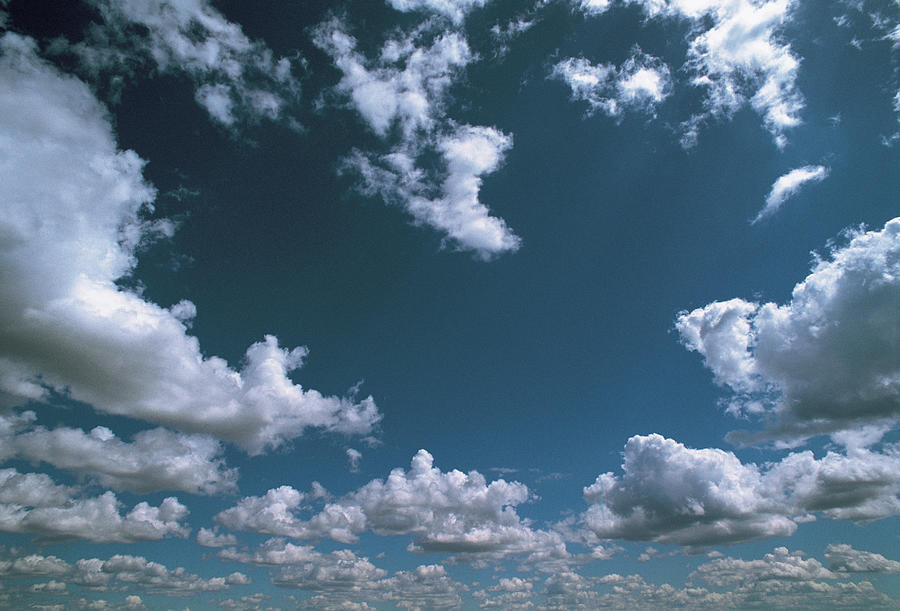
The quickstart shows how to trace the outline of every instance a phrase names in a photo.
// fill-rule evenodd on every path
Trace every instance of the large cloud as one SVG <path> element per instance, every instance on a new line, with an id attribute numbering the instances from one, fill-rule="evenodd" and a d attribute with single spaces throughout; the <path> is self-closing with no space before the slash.
<path id="1" fill-rule="evenodd" d="M 718 383 L 729 386 L 735 393 L 730 409 L 735 415 L 774 414 L 779 422 L 769 434 L 790 440 L 816 434 L 858 429 L 863 425 L 886 426 L 900 417 L 900 342 L 897 333 L 897 304 L 900 299 L 900 218 L 889 221 L 881 231 L 854 231 L 848 244 L 833 249 L 830 258 L 818 260 L 810 275 L 794 288 L 791 301 L 787 305 L 751 303 L 740 299 L 718 302 L 678 315 L 676 326 L 686 347 L 701 353 Z"/>
<path id="2" fill-rule="evenodd" d="M 450 552 L 468 554 L 526 554 L 563 557 L 567 555 L 562 538 L 556 533 L 534 529 L 516 514 L 515 507 L 531 498 L 528 488 L 520 483 L 497 480 L 488 484 L 480 473 L 473 471 L 466 474 L 456 470 L 444 473 L 433 466 L 433 457 L 421 449 L 413 459 L 410 471 L 395 468 L 386 480 L 375 480 L 325 507 L 306 521 L 300 517 L 306 495 L 286 486 L 270 490 L 263 497 L 248 497 L 217 515 L 216 520 L 227 528 L 302 539 L 326 537 L 345 543 L 355 542 L 358 534 L 367 530 L 381 536 L 414 535 L 410 550 L 417 552 Z"/>
<path id="3" fill-rule="evenodd" d="M 187 301 L 166 310 L 115 284 L 134 268 L 136 248 L 156 231 L 171 232 L 171 224 L 140 220 L 155 192 L 141 177 L 142 161 L 132 151 L 118 152 L 105 111 L 82 82 L 62 75 L 36 57 L 33 41 L 8 33 L 0 41 L 4 55 L 0 59 L 0 152 L 2 156 L 0 195 L 4 211 L 0 225 L 4 246 L 0 254 L 0 292 L 0 388 L 8 404 L 44 398 L 50 388 L 110 413 L 133 417 L 191 432 L 201 432 L 238 443 L 249 452 L 258 453 L 294 438 L 310 426 L 348 434 L 370 432 L 380 416 L 371 397 L 358 403 L 300 388 L 287 375 L 302 364 L 305 348 L 283 349 L 272 335 L 247 349 L 245 367 L 237 372 L 218 357 L 203 358 L 197 340 L 186 333 L 185 321 L 195 310 Z"/>
<path id="4" fill-rule="evenodd" d="M 161 72 L 184 72 L 194 81 L 196 101 L 205 108 L 213 119 L 229 127 L 239 120 L 279 119 L 285 117 L 290 106 L 299 95 L 299 83 L 291 74 L 291 61 L 287 58 L 276 58 L 263 42 L 249 40 L 239 25 L 229 21 L 206 0 L 89 0 L 99 11 L 103 23 L 92 25 L 83 41 L 73 45 L 55 44 L 56 51 L 69 49 L 78 55 L 86 72 L 93 77 L 109 71 L 115 80 L 123 75 L 134 76 L 137 67 L 149 64 Z"/>
<path id="5" fill-rule="evenodd" d="M 786 144 L 785 130 L 800 124 L 799 114 L 805 104 L 795 87 L 800 63 L 789 46 L 779 41 L 778 32 L 790 15 L 792 0 L 625 0 L 624 2 L 641 6 L 649 17 L 687 20 L 690 24 L 688 59 L 684 67 L 692 74 L 691 84 L 706 91 L 704 110 L 685 123 L 686 132 L 682 142 L 686 145 L 694 144 L 700 126 L 711 118 L 727 118 L 748 103 L 762 116 L 766 127 L 780 147 Z M 581 0 L 580 6 L 586 13 L 596 15 L 604 13 L 615 3 L 604 0 Z"/>
<path id="6" fill-rule="evenodd" d="M 474 58 L 465 39 L 456 32 L 440 32 L 433 36 L 430 46 L 423 46 L 424 31 L 418 30 L 406 37 L 391 39 L 384 43 L 378 60 L 369 61 L 356 49 L 357 41 L 346 32 L 346 26 L 335 18 L 320 25 L 315 36 L 316 43 L 331 56 L 344 75 L 335 89 L 347 96 L 370 128 L 385 141 L 392 142 L 390 153 L 368 154 L 356 151 L 348 157 L 345 166 L 363 176 L 363 192 L 404 206 L 416 220 L 440 230 L 457 246 L 472 250 L 484 258 L 519 248 L 520 240 L 501 219 L 491 216 L 487 207 L 479 199 L 481 177 L 496 170 L 513 141 L 511 137 L 492 127 L 459 125 L 448 118 L 444 110 L 449 88 L 458 72 Z M 430 172 L 420 165 L 421 161 L 437 154 L 445 166 L 441 172 Z"/>
<path id="7" fill-rule="evenodd" d="M 622 476 L 606 472 L 584 490 L 585 498 L 591 505 L 581 518 L 586 528 L 600 538 L 620 538 L 697 546 L 734 543 L 761 538 L 790 535 L 797 529 L 797 522 L 812 520 L 817 512 L 831 519 L 872 520 L 900 514 L 900 448 L 888 445 L 882 453 L 856 448 L 845 454 L 829 452 L 819 460 L 809 451 L 790 454 L 781 461 L 760 466 L 742 462 L 732 453 L 717 449 L 691 449 L 673 440 L 655 434 L 630 438 L 625 447 Z"/>

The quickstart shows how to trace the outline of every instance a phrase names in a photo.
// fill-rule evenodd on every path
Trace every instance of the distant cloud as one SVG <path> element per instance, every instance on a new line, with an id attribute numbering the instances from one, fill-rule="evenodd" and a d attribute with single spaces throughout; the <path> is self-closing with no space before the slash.
<path id="1" fill-rule="evenodd" d="M 460 24 L 463 20 L 466 14 L 473 9 L 482 7 L 490 0 L 387 0 L 388 4 L 397 10 L 406 12 L 416 10 L 424 10 L 434 12 L 442 15 L 450 19 L 456 24 Z"/>
<path id="2" fill-rule="evenodd" d="M 52 48 L 56 53 L 72 52 L 81 60 L 83 71 L 95 77 L 106 72 L 118 77 L 133 76 L 143 63 L 161 72 L 183 72 L 194 81 L 196 100 L 216 122 L 232 127 L 240 121 L 277 120 L 286 118 L 290 106 L 300 95 L 299 81 L 292 75 L 291 59 L 277 58 L 263 43 L 249 40 L 239 25 L 229 21 L 206 0 L 190 2 L 166 2 L 162 0 L 87 0 L 99 10 L 103 23 L 92 25 L 83 41 L 72 45 L 58 39 Z"/>
<path id="3" fill-rule="evenodd" d="M 346 32 L 347 26 L 336 18 L 319 25 L 315 37 L 316 44 L 331 55 L 343 75 L 335 89 L 349 98 L 350 102 L 374 133 L 391 145 L 390 153 L 378 154 L 355 151 L 345 160 L 345 169 L 359 174 L 363 180 L 362 192 L 404 206 L 417 222 L 437 228 L 460 248 L 473 250 L 485 259 L 519 247 L 520 241 L 503 220 L 490 215 L 488 208 L 479 199 L 482 176 L 497 170 L 512 142 L 511 137 L 492 127 L 460 125 L 448 118 L 444 109 L 449 88 L 459 71 L 474 59 L 465 37 L 455 32 L 438 32 L 428 46 L 423 45 L 424 30 L 386 41 L 377 60 L 368 60 L 356 50 L 356 40 Z M 437 154 L 443 162 L 445 176 L 441 178 L 419 167 L 420 158 Z"/>
<path id="4" fill-rule="evenodd" d="M 612 117 L 619 117 L 627 108 L 652 113 L 655 106 L 663 101 L 671 92 L 671 79 L 668 67 L 658 58 L 645 54 L 638 49 L 635 54 L 618 67 L 611 64 L 594 65 L 584 58 L 569 58 L 556 64 L 553 71 L 553 75 L 563 79 L 570 87 L 573 99 L 587 102 L 590 107 L 589 113 L 600 112 Z"/>
<path id="5" fill-rule="evenodd" d="M 823 181 L 828 175 L 830 171 L 826 167 L 810 165 L 795 169 L 777 179 L 772 186 L 771 190 L 767 197 L 765 206 L 751 222 L 755 223 L 775 213 L 785 201 L 799 191 L 806 183 Z"/>
<path id="6" fill-rule="evenodd" d="M 334 502 L 328 504 L 306 521 L 299 516 L 305 496 L 287 485 L 270 490 L 264 496 L 243 498 L 237 505 L 218 514 L 215 520 L 230 529 L 301 539 L 328 538 L 344 543 L 355 542 L 359 533 L 367 530 L 382 536 L 414 535 L 409 549 L 416 552 L 527 554 L 566 556 L 565 545 L 557 533 L 533 529 L 516 514 L 515 507 L 531 498 L 525 484 L 497 480 L 488 484 L 482 475 L 474 471 L 465 474 L 455 470 L 445 473 L 433 467 L 433 456 L 421 449 L 413 458 L 411 470 L 394 469 L 386 480 L 374 480 Z"/>
<path id="7" fill-rule="evenodd" d="M 855 549 L 849 544 L 830 544 L 825 550 L 825 557 L 829 567 L 834 571 L 854 573 L 900 573 L 900 562 L 888 559 L 879 554 Z"/>
<path id="8" fill-rule="evenodd" d="M 0 288 L 0 397 L 7 406 L 46 398 L 51 388 L 104 412 L 141 419 L 188 432 L 204 433 L 236 443 L 254 455 L 298 437 L 310 426 L 347 434 L 369 434 L 381 417 L 371 397 L 358 402 L 322 395 L 294 384 L 287 374 L 301 366 L 306 348 L 283 349 L 273 335 L 247 349 L 244 369 L 236 371 L 220 358 L 203 356 L 196 338 L 187 335 L 188 319 L 197 310 L 185 300 L 167 310 L 115 284 L 134 270 L 138 250 L 152 238 L 173 233 L 172 222 L 144 220 L 156 192 L 142 178 L 143 161 L 132 151 L 118 151 L 104 107 L 81 81 L 61 74 L 37 57 L 35 41 L 8 32 L 0 40 L 3 54 L 0 60 L 0 126 L 10 137 L 2 141 L 0 153 L 8 160 L 0 190 L 5 212 L 0 227 L 6 246 L 0 254 L 3 272 Z"/>
<path id="9" fill-rule="evenodd" d="M 900 218 L 889 221 L 881 231 L 852 231 L 848 245 L 833 247 L 830 258 L 817 260 L 811 274 L 794 288 L 791 301 L 787 305 L 751 303 L 737 298 L 678 314 L 676 326 L 686 347 L 702 354 L 717 383 L 728 386 L 734 393 L 729 409 L 734 415 L 773 415 L 778 420 L 765 435 L 788 443 L 817 434 L 839 434 L 843 431 L 865 432 L 862 426 L 888 427 L 900 417 L 900 361 L 897 357 L 896 308 L 900 293 Z M 840 443 L 857 443 L 863 438 L 855 434 L 835 437 Z M 867 434 L 870 443 L 879 439 L 873 428 Z"/>

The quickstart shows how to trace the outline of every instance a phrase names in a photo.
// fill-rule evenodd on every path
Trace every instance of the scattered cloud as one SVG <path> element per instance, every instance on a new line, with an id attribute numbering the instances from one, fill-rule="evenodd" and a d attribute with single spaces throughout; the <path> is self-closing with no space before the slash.
<path id="1" fill-rule="evenodd" d="M 124 76 L 133 77 L 148 64 L 161 73 L 180 72 L 188 75 L 194 83 L 196 100 L 216 122 L 230 127 L 241 121 L 278 120 L 287 118 L 300 93 L 299 81 L 292 75 L 292 61 L 288 58 L 276 58 L 264 43 L 250 40 L 238 24 L 229 21 L 206 0 L 187 2 L 169 2 L 162 0 L 89 0 L 99 12 L 103 22 L 92 24 L 84 40 L 75 44 L 56 41 L 55 52 L 73 52 L 81 61 L 83 71 L 93 78 L 107 72 L 120 79 Z"/>
<path id="2" fill-rule="evenodd" d="M 417 10 L 433 12 L 444 16 L 458 25 L 462 22 L 466 14 L 473 9 L 483 7 L 489 0 L 387 0 L 392 7 L 399 11 L 407 12 Z"/>
<path id="3" fill-rule="evenodd" d="M 846 442 L 863 439 L 859 434 L 841 436 L 840 432 L 871 425 L 868 443 L 876 440 L 900 415 L 900 362 L 896 357 L 896 305 L 900 295 L 900 218 L 889 221 L 881 231 L 851 231 L 849 243 L 833 248 L 829 259 L 818 259 L 810 275 L 794 288 L 791 301 L 787 305 L 751 303 L 740 299 L 715 303 L 678 315 L 676 326 L 686 347 L 703 355 L 718 384 L 728 386 L 735 394 L 728 409 L 735 415 L 775 415 L 778 423 L 764 434 L 796 444 L 796 439 L 824 433 L 836 434 L 835 441 Z M 746 435 L 735 435 L 735 439 L 754 439 Z"/>
<path id="4" fill-rule="evenodd" d="M 828 176 L 829 172 L 827 167 L 807 165 L 793 170 L 778 178 L 773 184 L 771 190 L 767 196 L 765 205 L 752 222 L 755 223 L 775 213 L 787 199 L 793 196 L 806 184 L 810 182 L 820 182 Z"/>
<path id="5" fill-rule="evenodd" d="M 0 142 L 6 163 L 0 194 L 7 203 L 0 227 L 6 246 L 2 252 L 2 306 L 0 314 L 0 392 L 6 406 L 47 398 L 50 389 L 92 405 L 95 409 L 235 442 L 252 455 L 283 444 L 313 427 L 346 434 L 369 434 L 381 417 L 371 397 L 358 402 L 326 396 L 293 383 L 287 375 L 302 365 L 306 348 L 282 349 L 273 335 L 249 347 L 242 371 L 231 369 L 223 359 L 203 356 L 196 338 L 187 335 L 186 319 L 196 308 L 184 301 L 167 310 L 116 284 L 132 272 L 140 246 L 160 234 L 170 235 L 174 228 L 170 222 L 146 220 L 155 192 L 141 175 L 143 162 L 133 151 L 118 152 L 106 112 L 83 82 L 62 74 L 36 56 L 34 41 L 8 32 L 1 38 L 0 78 L 6 84 L 0 94 L 0 124 L 9 137 Z"/>
<path id="6" fill-rule="evenodd" d="M 831 544 L 826 548 L 825 555 L 827 563 L 831 570 L 839 572 L 856 573 L 900 573 L 900 562 L 888 559 L 879 554 L 855 549 L 849 544 Z"/>
<path id="7" fill-rule="evenodd" d="M 671 79 L 668 67 L 658 58 L 645 54 L 637 48 L 634 54 L 619 67 L 609 64 L 593 64 L 585 58 L 569 58 L 554 65 L 553 75 L 563 79 L 571 89 L 573 100 L 586 101 L 589 105 L 588 113 L 601 112 L 611 117 L 620 117 L 627 108 L 653 114 L 655 106 L 664 101 L 671 91 Z"/>
<path id="8" fill-rule="evenodd" d="M 688 146 L 695 144 L 701 125 L 712 119 L 730 118 L 737 110 L 748 104 L 763 117 L 764 124 L 780 148 L 787 143 L 785 132 L 801 123 L 800 114 L 804 106 L 803 98 L 795 86 L 800 63 L 788 44 L 779 41 L 779 32 L 790 17 L 791 0 L 670 0 L 625 0 L 626 4 L 639 5 L 648 17 L 684 20 L 690 22 L 688 58 L 683 68 L 691 75 L 691 84 L 705 91 L 704 110 L 684 123 L 683 145 Z M 608 0 L 580 0 L 580 7 L 586 14 L 595 16 L 605 14 L 614 4 Z"/>
<path id="9" fill-rule="evenodd" d="M 346 454 L 348 462 L 348 466 L 351 473 L 359 473 L 359 466 L 362 458 L 362 454 L 358 450 L 351 448 L 346 449 Z"/>
<path id="10" fill-rule="evenodd" d="M 332 19 L 320 25 L 315 36 L 316 44 L 330 54 L 343 75 L 335 89 L 349 98 L 351 103 L 375 134 L 392 143 L 390 152 L 383 154 L 355 151 L 345 160 L 345 169 L 362 176 L 364 193 L 404 206 L 417 222 L 426 224 L 443 232 L 454 245 L 474 251 L 486 259 L 506 251 L 515 251 L 521 242 L 503 220 L 493 216 L 479 198 L 482 176 L 496 171 L 512 142 L 512 137 L 492 127 L 460 125 L 448 118 L 444 110 L 450 85 L 460 70 L 473 60 L 472 52 L 462 34 L 442 31 L 433 36 L 430 46 L 425 46 L 425 30 L 417 30 L 407 37 L 391 39 L 384 43 L 379 58 L 370 62 L 356 50 L 357 43 L 342 22 Z M 421 160 L 436 154 L 443 161 L 442 171 L 430 172 L 419 166 Z"/>

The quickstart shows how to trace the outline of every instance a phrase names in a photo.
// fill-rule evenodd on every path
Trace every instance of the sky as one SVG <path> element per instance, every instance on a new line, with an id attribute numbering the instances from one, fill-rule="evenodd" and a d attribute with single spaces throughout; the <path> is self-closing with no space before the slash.
<path id="1" fill-rule="evenodd" d="M 900 3 L 896 0 L 258 0 L 0 0 L 0 607 L 45 609 L 303 609 L 900 608 Z"/>

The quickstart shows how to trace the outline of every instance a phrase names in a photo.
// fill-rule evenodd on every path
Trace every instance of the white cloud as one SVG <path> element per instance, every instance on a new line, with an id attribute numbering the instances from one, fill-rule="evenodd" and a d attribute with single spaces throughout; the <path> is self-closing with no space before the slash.
<path id="1" fill-rule="evenodd" d="M 512 143 L 511 137 L 491 127 L 459 125 L 447 118 L 444 109 L 449 88 L 454 78 L 473 58 L 466 40 L 456 32 L 441 32 L 434 37 L 430 46 L 417 46 L 424 32 L 418 30 L 408 37 L 387 40 L 377 61 L 367 61 L 356 49 L 356 41 L 341 22 L 333 19 L 318 27 L 315 38 L 316 44 L 331 55 L 343 76 L 336 89 L 347 96 L 370 128 L 384 140 L 396 142 L 388 154 L 365 154 L 356 150 L 346 161 L 345 168 L 361 174 L 364 193 L 381 197 L 387 202 L 403 205 L 417 222 L 429 225 L 445 233 L 455 245 L 475 251 L 484 258 L 518 249 L 520 241 L 502 219 L 491 216 L 487 207 L 479 199 L 481 176 L 495 172 Z M 417 167 L 421 157 L 439 154 L 445 167 L 442 178 Z"/>
<path id="2" fill-rule="evenodd" d="M 127 555 L 115 555 L 104 561 L 96 558 L 78 560 L 74 565 L 52 556 L 31 555 L 7 560 L 0 560 L 0 573 L 6 578 L 44 576 L 53 576 L 56 583 L 82 586 L 95 589 L 136 591 L 173 596 L 184 596 L 197 593 L 225 590 L 232 586 L 250 583 L 246 575 L 237 572 L 225 577 L 203 578 L 187 572 L 182 568 L 170 569 L 160 563 L 149 561 L 143 557 Z M 141 598 L 133 594 L 127 597 L 126 602 L 132 608 L 141 603 Z M 81 608 L 107 608 L 86 606 Z"/>
<path id="3" fill-rule="evenodd" d="M 820 182 L 828 176 L 829 171 L 826 167 L 809 165 L 795 169 L 780 177 L 773 184 L 771 190 L 766 199 L 766 204 L 751 223 L 755 223 L 775 213 L 787 199 L 794 195 L 806 184 L 810 182 Z"/>
<path id="4" fill-rule="evenodd" d="M 729 118 L 739 109 L 748 103 L 762 116 L 766 127 L 780 148 L 786 144 L 785 131 L 801 122 L 799 114 L 804 106 L 802 97 L 795 87 L 800 63 L 788 45 L 778 39 L 779 30 L 789 18 L 793 0 L 626 0 L 627 4 L 640 5 L 648 17 L 690 20 L 688 59 L 684 66 L 692 75 L 691 84 L 706 91 L 705 110 L 684 124 L 686 132 L 681 142 L 687 147 L 695 142 L 701 124 L 712 118 Z M 588 14 L 598 15 L 607 12 L 611 3 L 605 0 L 581 0 L 580 6 Z"/>
<path id="5" fill-rule="evenodd" d="M 801 552 L 790 553 L 785 547 L 778 547 L 773 553 L 767 554 L 762 559 L 748 561 L 732 558 L 718 558 L 698 567 L 693 576 L 701 578 L 711 586 L 721 588 L 732 587 L 736 585 L 757 582 L 765 580 L 792 580 L 805 581 L 826 579 L 833 580 L 838 577 L 835 573 L 826 568 L 816 558 L 804 558 Z"/>
<path id="6" fill-rule="evenodd" d="M 775 413 L 779 423 L 764 435 L 790 441 L 822 433 L 835 433 L 837 442 L 862 441 L 857 436 L 839 433 L 873 424 L 868 442 L 877 441 L 878 433 L 900 417 L 900 368 L 895 345 L 896 304 L 900 298 L 900 219 L 893 219 L 881 231 L 854 231 L 848 244 L 833 248 L 830 259 L 818 259 L 810 275 L 794 288 L 791 301 L 787 305 L 750 303 L 739 299 L 715 303 L 678 315 L 676 326 L 686 347 L 702 354 L 717 383 L 726 385 L 736 393 L 729 409 L 736 414 Z"/>
<path id="7" fill-rule="evenodd" d="M 854 573 L 900 573 L 900 562 L 888 559 L 879 554 L 855 549 L 849 544 L 829 544 L 825 552 L 825 557 L 829 567 L 834 571 Z"/>
<path id="8" fill-rule="evenodd" d="M 780 461 L 759 466 L 742 462 L 732 453 L 717 449 L 693 449 L 655 434 L 648 436 L 634 436 L 626 443 L 621 477 L 611 473 L 601 474 L 594 484 L 584 489 L 585 498 L 591 505 L 581 518 L 584 526 L 599 538 L 620 538 L 695 546 L 733 543 L 767 537 L 792 535 L 799 522 L 815 519 L 815 512 L 832 519 L 873 520 L 900 514 L 900 448 L 890 444 L 880 453 L 858 448 L 843 454 L 831 452 L 817 460 L 811 451 L 792 453 Z"/>
<path id="9" fill-rule="evenodd" d="M 132 151 L 118 152 L 105 110 L 81 81 L 63 75 L 37 58 L 33 41 L 7 32 L 0 40 L 4 53 L 0 62 L 0 124 L 6 136 L 0 143 L 3 160 L 0 194 L 4 212 L 0 227 L 6 247 L 0 254 L 3 306 L 0 310 L 0 389 L 7 404 L 43 398 L 50 387 L 105 412 L 137 418 L 191 432 L 205 433 L 237 443 L 252 454 L 280 445 L 313 427 L 348 434 L 368 434 L 381 417 L 371 397 L 356 403 L 296 386 L 287 375 L 301 365 L 306 349 L 283 350 L 272 335 L 247 349 L 245 367 L 237 372 L 218 357 L 203 358 L 197 340 L 186 334 L 184 301 L 170 311 L 115 285 L 134 268 L 137 248 L 157 231 L 171 232 L 171 224 L 141 220 L 155 194 L 141 176 L 142 161 Z"/>
<path id="10" fill-rule="evenodd" d="M 3 453 L 33 462 L 45 462 L 58 468 L 92 476 L 102 486 L 141 493 L 163 490 L 178 490 L 198 494 L 213 494 L 236 489 L 237 469 L 225 469 L 221 444 L 208 436 L 179 434 L 160 428 L 136 433 L 131 443 L 120 440 L 106 427 L 97 427 L 86 433 L 79 429 L 62 427 L 51 430 L 40 427 L 7 435 L 0 425 L 0 439 L 3 443 Z M 10 423 L 11 418 L 0 416 L 0 420 Z M 22 416 L 33 416 L 33 412 L 24 412 Z"/>
<path id="11" fill-rule="evenodd" d="M 362 455 L 359 451 L 352 448 L 347 448 L 346 453 L 349 469 L 351 473 L 359 473 L 359 468 L 360 462 L 362 458 Z"/>
<path id="12" fill-rule="evenodd" d="M 634 109 L 653 114 L 655 106 L 663 101 L 671 92 L 671 79 L 668 67 L 659 59 L 644 53 L 637 49 L 635 54 L 618 67 L 611 64 L 591 64 L 586 58 L 569 58 L 554 65 L 553 75 L 563 79 L 570 87 L 573 99 L 587 102 L 590 107 L 589 113 L 600 112 L 612 117 L 621 116 L 626 109 Z"/>
<path id="13" fill-rule="evenodd" d="M 486 4 L 488 0 L 386 0 L 394 9 L 405 12 L 417 10 L 426 10 L 440 14 L 450 19 L 456 24 L 460 24 L 468 12 L 476 8 L 480 8 Z"/>
<path id="14" fill-rule="evenodd" d="M 98 497 L 82 499 L 72 498 L 73 489 L 54 484 L 48 476 L 41 474 L 21 474 L 13 469 L 2 469 L 0 473 L 0 532 L 28 533 L 47 540 L 75 538 L 97 542 L 122 543 L 157 540 L 170 536 L 186 537 L 190 530 L 182 522 L 189 512 L 175 497 L 168 497 L 157 507 L 144 502 L 139 503 L 123 517 L 120 512 L 121 504 L 112 492 L 107 492 Z"/>
<path id="15" fill-rule="evenodd" d="M 414 535 L 409 550 L 416 552 L 448 552 L 464 554 L 529 554 L 535 557 L 566 557 L 567 553 L 561 536 L 554 532 L 533 529 L 515 513 L 515 507 L 531 498 L 528 488 L 520 483 L 497 480 L 488 484 L 480 473 L 473 471 L 466 474 L 455 470 L 445 473 L 434 467 L 432 455 L 421 449 L 413 459 L 411 470 L 394 469 L 386 480 L 374 480 L 337 501 L 328 503 L 307 521 L 299 515 L 310 508 L 302 506 L 306 496 L 287 485 L 270 490 L 263 497 L 245 497 L 234 507 L 222 511 L 215 517 L 216 521 L 230 529 L 301 539 L 328 538 L 344 543 L 355 542 L 359 533 L 367 530 L 382 536 Z"/>
<path id="16" fill-rule="evenodd" d="M 584 489 L 585 498 L 591 505 L 583 517 L 585 526 L 601 538 L 624 538 L 634 540 L 648 540 L 694 546 L 743 541 L 766 537 L 791 535 L 796 529 L 796 524 L 784 514 L 778 500 L 764 496 L 761 473 L 755 465 L 743 465 L 732 453 L 717 449 L 690 449 L 677 442 L 655 435 L 631 437 L 626 444 L 623 464 L 624 476 L 618 477 L 611 473 L 600 475 L 594 484 Z"/>
<path id="17" fill-rule="evenodd" d="M 216 526 L 212 529 L 200 528 L 197 535 L 197 542 L 199 546 L 214 548 L 218 548 L 237 545 L 237 539 L 234 535 L 226 533 L 220 534 Z"/>
<path id="18" fill-rule="evenodd" d="M 57 51 L 69 50 L 77 54 L 89 75 L 96 76 L 103 72 L 132 76 L 143 61 L 163 73 L 181 71 L 192 79 L 196 88 L 195 99 L 219 123 L 231 127 L 239 119 L 254 121 L 264 118 L 275 120 L 285 117 L 289 107 L 299 95 L 299 83 L 291 74 L 291 61 L 286 58 L 276 58 L 263 42 L 249 40 L 239 25 L 229 21 L 206 0 L 171 2 L 160 0 L 90 0 L 102 17 L 103 25 L 93 24 L 83 42 L 64 46 L 57 42 Z"/>

